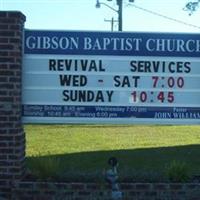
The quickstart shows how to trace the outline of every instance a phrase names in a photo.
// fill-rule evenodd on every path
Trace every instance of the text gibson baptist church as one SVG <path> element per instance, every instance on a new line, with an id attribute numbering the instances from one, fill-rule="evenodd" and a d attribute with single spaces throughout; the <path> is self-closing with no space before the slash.
<path id="1" fill-rule="evenodd" d="M 95 51 L 95 54 L 109 54 L 110 51 L 114 52 L 118 52 L 117 55 L 121 54 L 124 55 L 135 52 L 140 56 L 139 52 L 141 52 L 145 55 L 146 54 L 147 56 L 154 52 L 159 56 L 163 52 L 167 53 L 179 54 L 183 53 L 183 55 L 190 53 L 192 57 L 200 55 L 200 40 L 199 36 L 191 38 L 185 37 L 181 34 L 176 37 L 168 35 L 167 38 L 165 34 L 159 34 L 158 37 L 151 37 L 151 34 L 138 34 L 140 33 L 133 34 L 127 33 L 126 37 L 120 35 L 119 33 L 115 35 L 104 34 L 96 35 L 95 32 L 89 35 L 85 32 L 79 33 L 68 32 L 66 36 L 65 34 L 57 35 L 52 33 L 51 35 L 27 35 L 25 39 L 25 51 L 33 50 L 37 53 L 39 51 L 43 54 L 53 54 L 54 50 L 58 51 L 59 49 L 61 54 L 65 54 L 69 50 L 73 55 L 76 50 L 80 55 L 82 51 L 86 52 L 88 51 L 92 52 Z M 41 51 L 48 50 L 46 53 Z"/>

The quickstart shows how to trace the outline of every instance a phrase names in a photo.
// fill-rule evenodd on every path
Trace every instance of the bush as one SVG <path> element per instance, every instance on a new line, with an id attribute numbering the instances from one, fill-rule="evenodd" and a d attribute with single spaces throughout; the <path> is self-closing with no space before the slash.
<path id="1" fill-rule="evenodd" d="M 61 164 L 61 160 L 59 158 L 53 157 L 33 157 L 29 159 L 29 169 L 33 175 L 34 174 L 39 179 L 44 180 L 55 179 L 55 178 L 57 175 L 62 169 L 61 170 L 62 165 Z"/>
<path id="2" fill-rule="evenodd" d="M 99 170 L 99 169 L 91 171 L 92 170 L 85 171 L 74 169 L 65 168 L 63 165 L 63 160 L 60 158 L 55 156 L 55 157 L 50 156 L 48 157 L 43 157 L 37 156 L 39 157 L 32 157 L 28 159 L 28 168 L 31 173 L 31 175 L 37 179 L 42 180 L 49 180 L 58 181 L 77 182 L 81 181 L 88 182 L 92 182 L 105 183 L 105 177 L 103 174 L 103 170 Z M 181 161 L 174 160 L 165 167 L 164 171 L 158 171 L 147 169 L 132 169 L 124 167 L 118 170 L 119 176 L 119 182 L 160 182 L 164 181 L 177 182 L 187 182 L 190 178 L 189 169 L 186 163 Z"/>
<path id="3" fill-rule="evenodd" d="M 150 182 L 152 183 L 157 182 L 161 182 L 166 181 L 166 180 L 162 172 L 154 170 L 148 169 L 136 169 L 132 168 L 132 169 L 124 167 L 120 170 L 119 171 L 119 180 L 122 182 Z"/>
<path id="4" fill-rule="evenodd" d="M 170 182 L 186 182 L 188 181 L 190 176 L 189 175 L 189 170 L 187 164 L 184 162 L 175 160 L 171 162 L 166 168 L 166 173 L 168 178 Z"/>

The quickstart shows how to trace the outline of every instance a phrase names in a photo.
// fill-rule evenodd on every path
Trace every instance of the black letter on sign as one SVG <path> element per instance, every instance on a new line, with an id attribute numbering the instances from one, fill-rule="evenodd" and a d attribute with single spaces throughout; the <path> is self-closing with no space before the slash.
<path id="1" fill-rule="evenodd" d="M 68 101 L 69 99 L 69 91 L 67 90 L 63 90 L 63 101 Z"/>
<path id="2" fill-rule="evenodd" d="M 50 59 L 49 62 L 49 70 L 52 71 L 56 71 L 56 60 L 54 59 Z"/>

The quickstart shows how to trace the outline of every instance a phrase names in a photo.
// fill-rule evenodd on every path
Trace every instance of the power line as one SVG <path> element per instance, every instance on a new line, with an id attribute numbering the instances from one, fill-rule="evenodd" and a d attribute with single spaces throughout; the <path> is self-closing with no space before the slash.
<path id="1" fill-rule="evenodd" d="M 174 19 L 174 18 L 163 15 L 154 11 L 149 10 L 141 7 L 134 4 L 127 4 L 134 7 L 135 7 L 135 8 L 146 12 L 152 14 L 156 16 L 161 17 L 165 19 L 167 19 L 174 22 L 182 24 L 188 26 L 195 28 L 200 29 L 200 27 L 196 25 L 192 24 L 176 19 Z"/>

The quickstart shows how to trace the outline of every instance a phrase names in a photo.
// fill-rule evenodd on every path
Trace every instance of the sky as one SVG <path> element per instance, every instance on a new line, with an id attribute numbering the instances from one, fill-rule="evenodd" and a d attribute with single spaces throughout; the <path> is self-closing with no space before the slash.
<path id="1" fill-rule="evenodd" d="M 17 10 L 22 12 L 26 17 L 25 28 L 30 29 L 68 30 L 80 30 L 111 31 L 111 22 L 106 22 L 105 20 L 117 19 L 118 14 L 106 6 L 102 4 L 100 8 L 95 8 L 96 0 L 0 0 L 0 10 Z M 185 32 L 196 33 L 200 32 L 200 8 L 189 17 L 189 12 L 182 10 L 189 1 L 189 0 L 135 0 L 134 3 L 129 3 L 129 0 L 123 0 L 123 31 L 134 32 Z M 115 9 L 117 9 L 116 0 L 100 0 L 101 3 L 105 3 Z M 118 27 L 117 21 L 114 24 L 114 31 L 117 31 Z M 198 0 L 191 0 L 193 2 Z"/>

